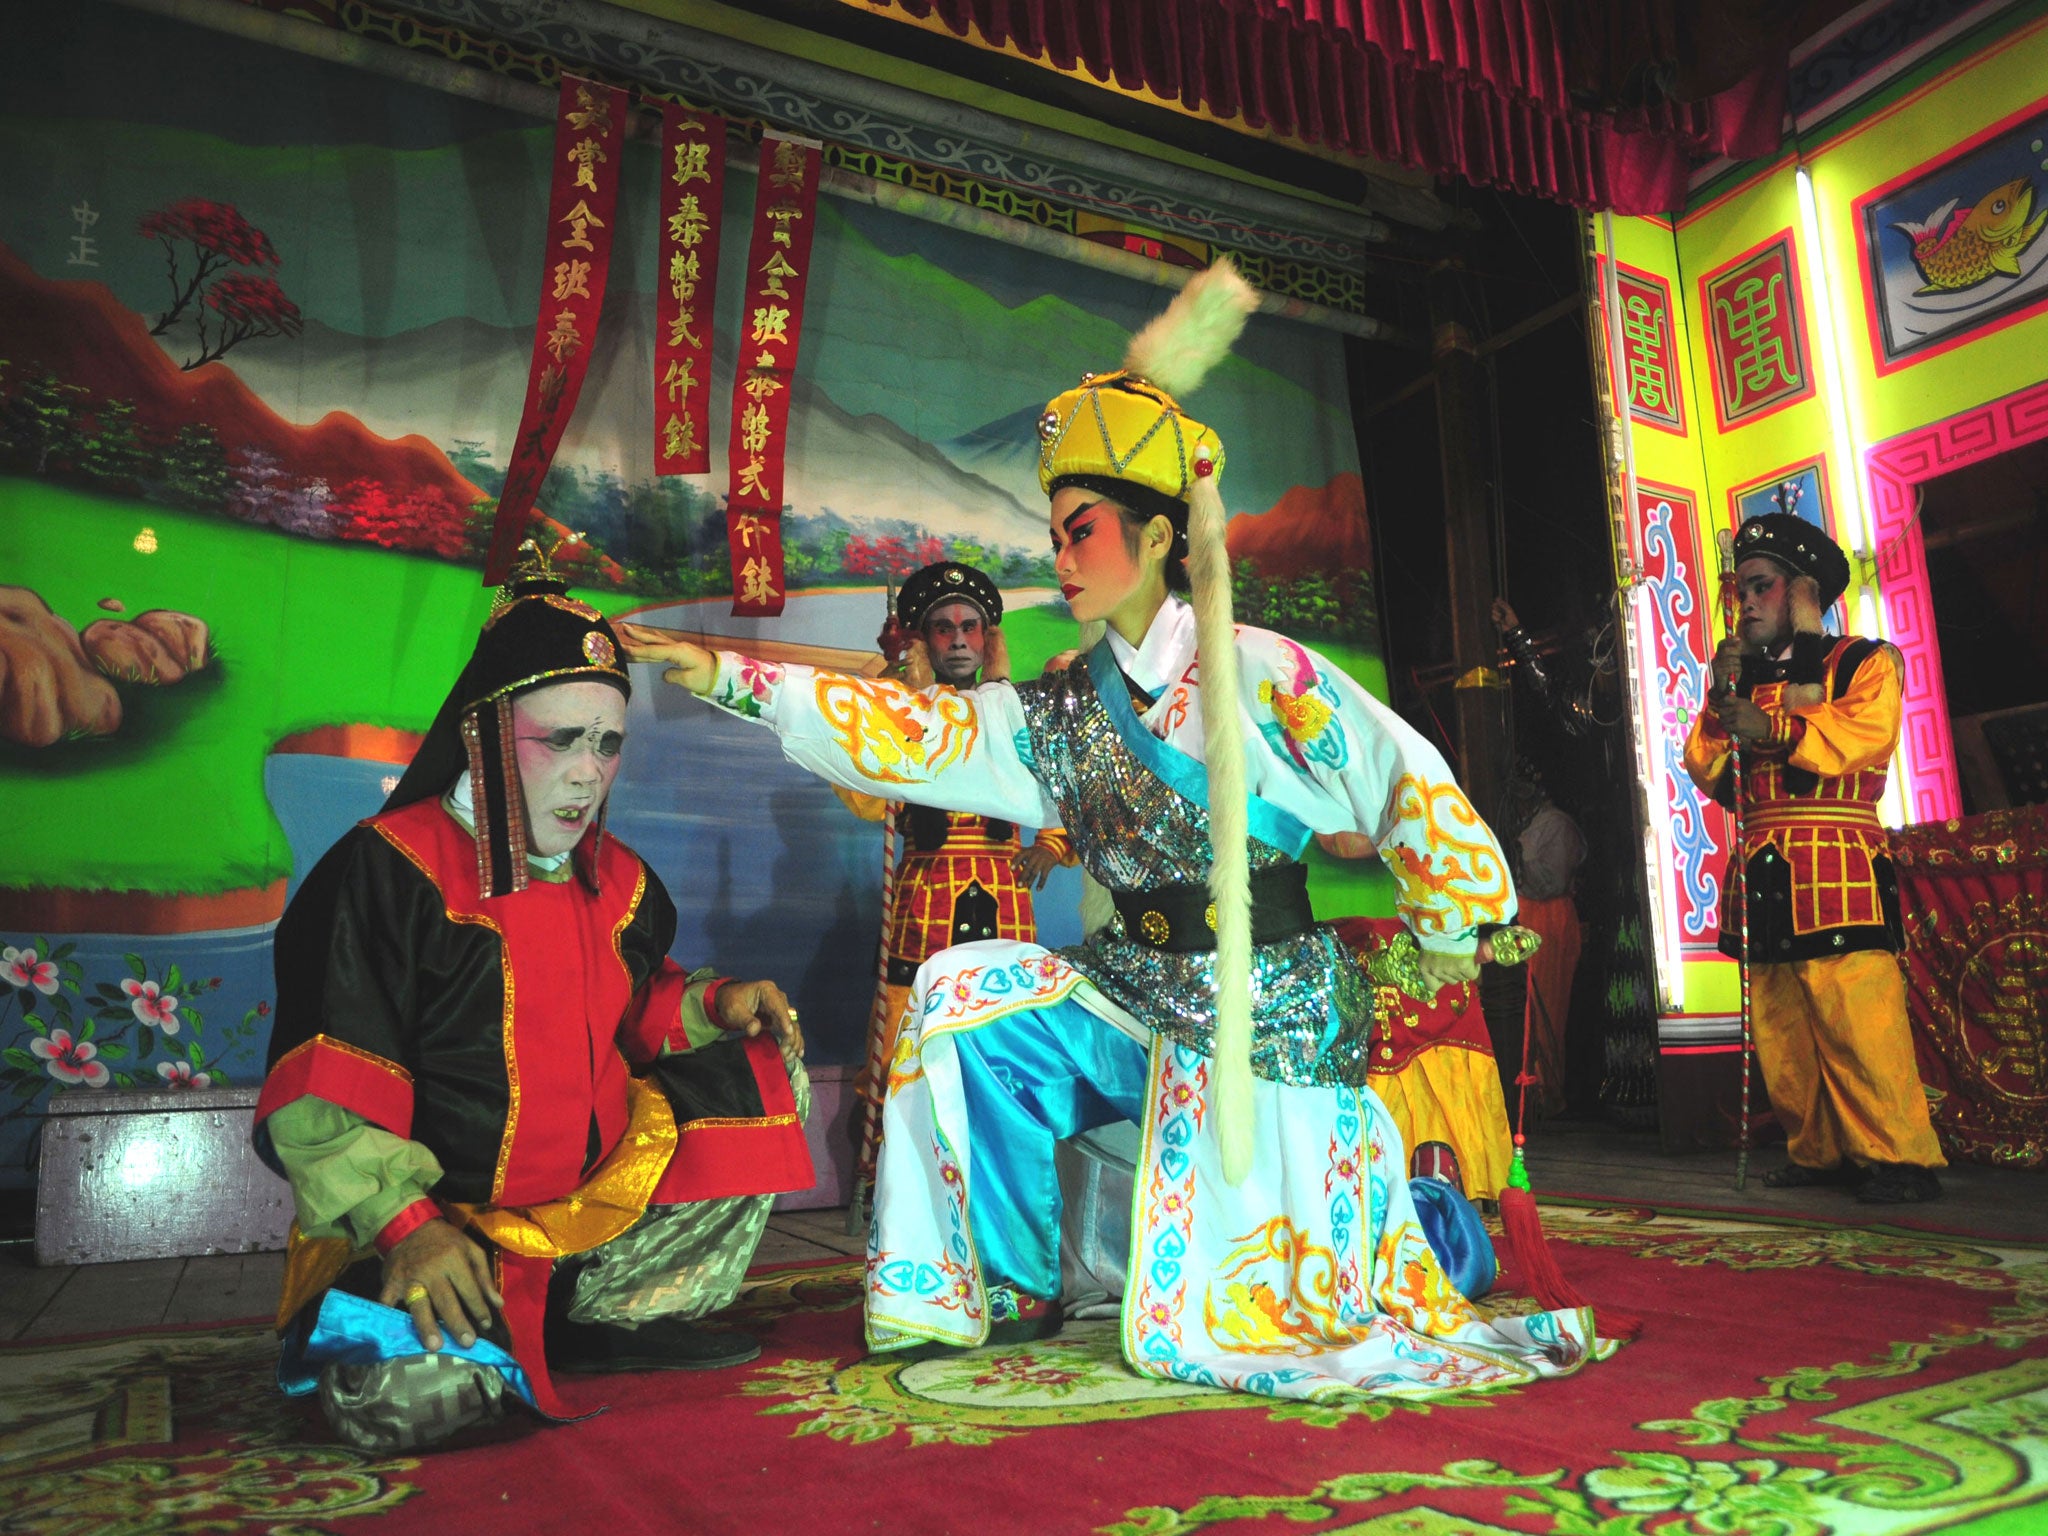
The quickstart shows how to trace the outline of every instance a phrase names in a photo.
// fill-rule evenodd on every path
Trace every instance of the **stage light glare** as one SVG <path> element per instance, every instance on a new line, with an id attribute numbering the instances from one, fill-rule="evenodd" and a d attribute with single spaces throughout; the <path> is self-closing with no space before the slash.
<path id="1" fill-rule="evenodd" d="M 1828 261 L 1823 248 L 1815 188 L 1808 170 L 1802 165 L 1795 172 L 1802 230 L 1799 257 L 1818 330 L 1835 469 L 1833 478 L 1839 526 L 1858 555 L 1869 558 L 1875 545 L 1862 492 L 1862 455 L 1849 415 L 1839 322 L 1828 276 Z"/>

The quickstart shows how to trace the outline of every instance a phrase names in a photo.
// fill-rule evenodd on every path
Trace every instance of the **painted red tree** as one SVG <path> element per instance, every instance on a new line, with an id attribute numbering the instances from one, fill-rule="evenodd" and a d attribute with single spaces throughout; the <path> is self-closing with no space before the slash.
<path id="1" fill-rule="evenodd" d="M 199 333 L 200 353 L 182 364 L 187 371 L 219 357 L 243 341 L 262 336 L 297 335 L 302 325 L 300 313 L 273 278 L 246 272 L 222 272 L 231 267 L 277 270 L 282 262 L 268 236 L 231 204 L 187 197 L 147 214 L 138 222 L 138 234 L 164 245 L 172 302 L 151 327 L 151 335 L 161 335 L 189 312 Z"/>
<path id="2" fill-rule="evenodd" d="M 259 337 L 298 336 L 302 328 L 302 314 L 273 278 L 233 272 L 220 278 L 205 294 L 205 307 L 215 312 L 216 322 L 211 340 L 203 315 L 199 317 L 200 355 L 183 365 L 188 370 L 217 358 L 245 340 Z"/>

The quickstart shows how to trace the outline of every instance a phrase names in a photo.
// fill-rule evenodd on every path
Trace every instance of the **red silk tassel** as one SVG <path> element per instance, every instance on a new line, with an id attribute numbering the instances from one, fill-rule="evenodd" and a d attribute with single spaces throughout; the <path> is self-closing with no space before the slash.
<path id="1" fill-rule="evenodd" d="M 1513 1153 L 1509 1175 L 1499 1197 L 1503 1252 L 1496 1257 L 1514 1269 L 1522 1289 L 1547 1310 L 1572 1310 L 1594 1306 L 1568 1282 L 1558 1267 L 1544 1231 L 1527 1172 L 1524 1154 L 1525 1135 L 1519 1127 L 1513 1134 Z M 1620 1341 L 1635 1339 L 1642 1330 L 1642 1319 L 1604 1307 L 1594 1308 L 1597 1336 Z M 1524 1019 L 1521 1071 L 1517 1079 L 1516 1126 L 1525 1125 L 1527 1085 L 1536 1080 L 1529 1073 L 1530 1031 Z M 1543 1007 L 1540 994 L 1533 994 L 1539 1009 Z"/>
<path id="2" fill-rule="evenodd" d="M 1592 1306 L 1565 1277 L 1555 1262 L 1532 1191 L 1511 1183 L 1501 1190 L 1499 1203 L 1504 1267 L 1511 1267 L 1523 1290 L 1548 1310 L 1570 1310 Z M 1618 1340 L 1630 1340 L 1641 1334 L 1642 1319 L 1603 1306 L 1594 1308 L 1598 1336 Z"/>

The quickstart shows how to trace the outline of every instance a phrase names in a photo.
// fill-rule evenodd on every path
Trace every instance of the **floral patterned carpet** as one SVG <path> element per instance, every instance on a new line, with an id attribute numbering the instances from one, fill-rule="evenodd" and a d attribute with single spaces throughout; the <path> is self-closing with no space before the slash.
<path id="1" fill-rule="evenodd" d="M 2048 1248 L 1885 1229 L 1664 1209 L 1549 1204 L 1545 1214 L 1562 1263 L 1582 1289 L 1646 1319 L 1642 1339 L 1567 1380 L 1417 1405 L 1362 1398 L 1288 1404 L 1139 1379 L 1119 1363 L 1114 1322 L 1074 1323 L 1052 1342 L 905 1365 L 861 1363 L 856 1263 L 760 1269 L 736 1311 L 767 1347 L 754 1365 L 722 1373 L 570 1380 L 571 1402 L 611 1411 L 573 1427 L 520 1429 L 426 1456 L 379 1459 L 321 1442 L 317 1421 L 271 1391 L 272 1336 L 258 1325 L 0 1347 L 0 1532 L 92 1536 L 249 1530 L 280 1536 L 449 1536 L 452 1532 L 830 1531 L 1386 1536 L 1877 1536 L 1962 1528 L 2001 1535 L 2048 1530 Z"/>

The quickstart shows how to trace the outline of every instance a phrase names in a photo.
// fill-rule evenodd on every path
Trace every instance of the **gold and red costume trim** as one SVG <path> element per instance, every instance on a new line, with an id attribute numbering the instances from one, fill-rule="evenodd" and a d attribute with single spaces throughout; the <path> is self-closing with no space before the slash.
<path id="1" fill-rule="evenodd" d="M 1889 838 L 1877 815 L 1902 717 L 1900 677 L 1888 649 L 1867 656 L 1837 697 L 1837 667 L 1854 640 L 1844 639 L 1830 647 L 1820 686 L 1761 683 L 1750 697 L 1769 719 L 1770 737 L 1744 753 L 1744 842 L 1736 855 L 1746 864 L 1768 848 L 1775 849 L 1791 870 L 1793 931 L 1802 936 L 1835 928 L 1883 925 L 1885 917 L 1875 860 L 1888 855 Z M 1685 764 L 1697 787 L 1710 795 L 1731 766 L 1732 741 L 1715 717 L 1704 711 L 1695 717 L 1685 748 Z M 1724 881 L 1721 921 L 1724 934 L 1740 931 L 1733 904 L 1737 881 Z M 1787 780 L 1790 770 L 1803 770 L 1817 779 L 1809 793 L 1794 793 Z"/>
<path id="2" fill-rule="evenodd" d="M 985 817 L 962 813 L 945 813 L 948 825 L 944 847 L 931 851 L 905 850 L 899 860 L 887 952 L 891 959 L 912 969 L 941 950 L 967 938 L 998 938 L 1031 942 L 1036 940 L 1035 912 L 1030 891 L 1019 878 L 1013 865 L 1023 846 L 1014 827 L 1003 838 L 990 835 Z M 954 934 L 961 901 L 978 888 L 994 902 L 993 933 Z M 1037 833 L 1037 845 L 1048 846 L 1063 863 L 1072 858 L 1063 830 L 1047 829 Z"/>
<path id="3" fill-rule="evenodd" d="M 1369 974 L 1374 1016 L 1368 1082 L 1388 1109 L 1403 1137 L 1405 1162 L 1423 1142 L 1442 1141 L 1453 1147 L 1461 1164 L 1465 1193 L 1473 1199 L 1496 1198 L 1507 1177 L 1513 1151 L 1497 1064 L 1474 982 L 1443 986 L 1434 1001 L 1424 1002 L 1395 987 L 1377 984 Z M 1352 918 L 1334 924 L 1335 934 L 1356 954 L 1360 965 L 1405 928 L 1398 919 Z"/>
<path id="4" fill-rule="evenodd" d="M 412 1076 L 404 1067 L 382 1056 L 324 1035 L 317 1035 L 291 1050 L 271 1067 L 260 1093 L 254 1119 L 259 1126 L 272 1112 L 297 1099 L 311 1094 L 333 1103 L 398 1136 L 410 1137 L 414 1109 Z"/>

